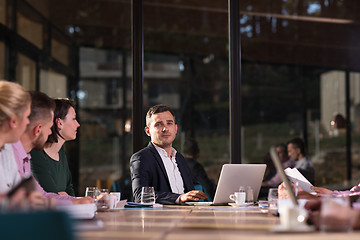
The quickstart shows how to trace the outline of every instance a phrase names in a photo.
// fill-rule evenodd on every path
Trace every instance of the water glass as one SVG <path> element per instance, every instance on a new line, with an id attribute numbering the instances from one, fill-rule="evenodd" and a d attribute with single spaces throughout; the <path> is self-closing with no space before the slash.
<path id="1" fill-rule="evenodd" d="M 246 203 L 251 204 L 255 203 L 254 202 L 254 194 L 253 189 L 249 186 L 247 186 L 246 189 Z"/>
<path id="2" fill-rule="evenodd" d="M 141 198 L 141 203 L 144 204 L 155 204 L 155 194 L 154 187 L 142 187 Z"/>
<path id="3" fill-rule="evenodd" d="M 96 203 L 98 211 L 104 211 L 108 209 L 109 209 L 110 205 L 109 189 L 99 189 L 96 198 L 97 199 Z"/>
<path id="4" fill-rule="evenodd" d="M 87 187 L 86 189 L 85 196 L 88 196 L 92 198 L 92 199 L 96 199 L 98 188 L 96 187 Z"/>
<path id="5" fill-rule="evenodd" d="M 277 212 L 278 210 L 278 204 L 277 206 L 278 198 L 278 189 L 276 188 L 271 188 L 269 189 L 268 198 L 268 210 L 269 214 L 273 214 Z"/>
<path id="6" fill-rule="evenodd" d="M 330 196 L 323 196 L 322 199 L 320 217 L 320 230 L 324 232 L 348 232 L 352 230 L 351 224 L 350 211 L 351 211 L 350 206 L 350 201 L 349 196 L 340 196 L 342 197 L 328 195 Z"/>

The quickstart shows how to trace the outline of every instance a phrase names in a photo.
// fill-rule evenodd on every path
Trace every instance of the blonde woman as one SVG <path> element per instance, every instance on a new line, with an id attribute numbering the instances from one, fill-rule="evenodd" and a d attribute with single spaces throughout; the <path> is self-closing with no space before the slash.
<path id="1" fill-rule="evenodd" d="M 6 199 L 6 193 L 20 182 L 21 178 L 17 170 L 17 166 L 11 144 L 18 141 L 25 130 L 29 122 L 28 116 L 30 115 L 30 107 L 31 99 L 29 93 L 27 92 L 18 84 L 2 80 L 0 80 L 0 202 L 5 203 L 2 200 Z M 40 192 L 33 192 L 27 198 L 23 189 L 22 189 L 9 201 L 13 206 L 20 205 L 28 200 L 33 207 L 36 208 L 44 204 L 43 200 Z"/>

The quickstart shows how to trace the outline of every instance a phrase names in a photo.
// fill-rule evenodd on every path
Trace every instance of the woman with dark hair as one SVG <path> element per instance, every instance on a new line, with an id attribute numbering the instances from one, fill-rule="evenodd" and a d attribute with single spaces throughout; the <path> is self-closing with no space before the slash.
<path id="1" fill-rule="evenodd" d="M 74 140 L 76 137 L 77 129 L 80 125 L 76 119 L 75 106 L 74 102 L 68 99 L 55 99 L 56 107 L 54 113 L 54 120 L 52 128 L 52 133 L 49 137 L 43 151 L 37 151 L 35 150 L 31 151 L 31 166 L 33 174 L 45 191 L 74 196 L 74 191 L 72 183 L 72 179 L 68 164 L 64 146 L 63 146 L 66 141 Z"/>

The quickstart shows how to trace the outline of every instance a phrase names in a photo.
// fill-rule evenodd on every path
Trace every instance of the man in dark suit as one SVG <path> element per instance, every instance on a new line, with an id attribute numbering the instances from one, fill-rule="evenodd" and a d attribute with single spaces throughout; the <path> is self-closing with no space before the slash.
<path id="1" fill-rule="evenodd" d="M 150 186 L 154 187 L 156 196 L 156 202 L 164 204 L 180 204 L 187 201 L 198 201 L 201 199 L 207 199 L 206 194 L 201 191 L 194 190 L 193 177 L 190 170 L 187 165 L 184 157 L 173 148 L 172 144 L 176 136 L 177 130 L 174 113 L 168 106 L 162 105 L 156 105 L 149 109 L 146 116 L 146 123 L 145 132 L 151 138 L 151 142 L 143 149 L 133 154 L 130 160 L 130 167 L 133 193 L 135 202 L 141 202 L 141 191 L 143 186 Z"/>

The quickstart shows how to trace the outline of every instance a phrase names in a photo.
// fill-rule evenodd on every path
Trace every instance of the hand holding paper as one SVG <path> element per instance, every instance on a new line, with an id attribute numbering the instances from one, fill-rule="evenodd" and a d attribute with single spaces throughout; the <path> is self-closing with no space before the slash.
<path id="1" fill-rule="evenodd" d="M 297 181 L 299 187 L 305 191 L 309 193 L 315 193 L 313 192 L 315 191 L 311 190 L 311 186 L 313 186 L 296 168 L 288 168 L 284 170 L 287 176 L 292 183 L 296 184 Z"/>

